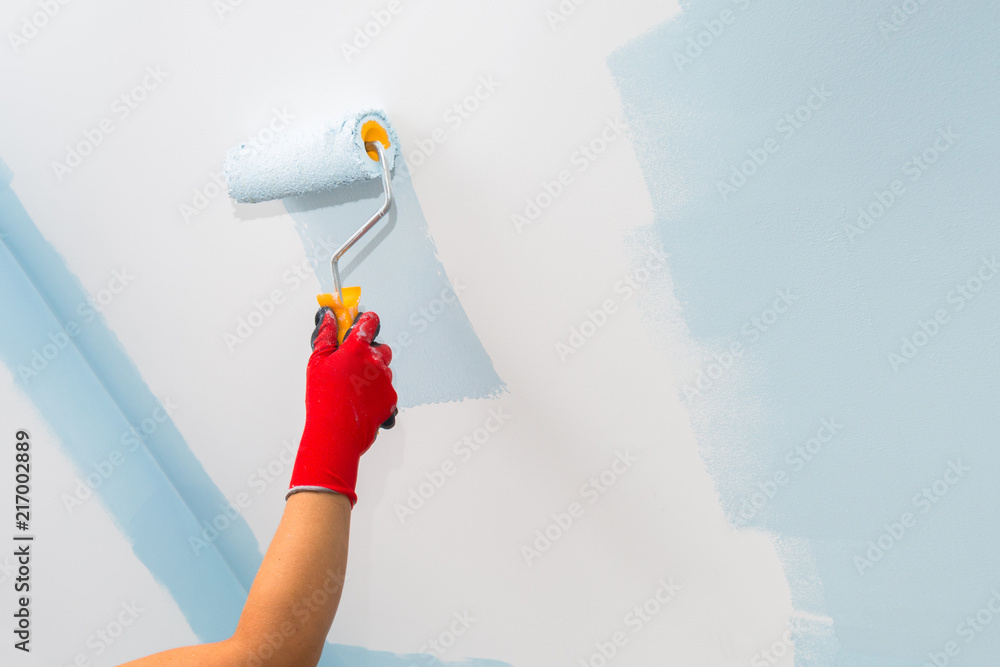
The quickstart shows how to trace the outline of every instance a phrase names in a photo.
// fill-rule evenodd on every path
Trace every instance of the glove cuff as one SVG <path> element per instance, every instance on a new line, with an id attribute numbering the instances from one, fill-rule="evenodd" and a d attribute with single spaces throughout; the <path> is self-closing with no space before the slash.
<path id="1" fill-rule="evenodd" d="M 299 491 L 327 491 L 343 494 L 349 498 L 352 508 L 358 502 L 355 490 L 360 460 L 360 455 L 356 453 L 357 448 L 352 446 L 342 434 L 311 422 L 307 418 L 307 423 L 298 450 L 293 468 L 289 489 L 286 498 Z"/>
<path id="2" fill-rule="evenodd" d="M 356 496 L 352 498 L 350 495 L 328 488 L 320 486 L 306 486 L 291 486 L 285 495 L 284 499 L 287 501 L 290 496 L 301 491 L 307 491 L 333 493 L 338 493 L 347 496 L 351 503 L 352 509 L 356 501 Z"/>

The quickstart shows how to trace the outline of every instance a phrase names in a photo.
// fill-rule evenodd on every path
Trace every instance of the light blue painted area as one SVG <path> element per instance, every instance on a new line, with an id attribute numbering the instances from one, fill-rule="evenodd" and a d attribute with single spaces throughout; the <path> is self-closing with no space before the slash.
<path id="1" fill-rule="evenodd" d="M 468 658 L 459 662 L 451 662 L 443 663 L 430 654 L 408 654 L 402 655 L 385 652 L 379 652 L 357 647 L 327 644 L 320 665 L 324 667 L 511 667 L 510 663 L 501 662 L 493 660 Z"/>
<path id="2" fill-rule="evenodd" d="M 833 618 L 833 637 L 811 628 L 800 631 L 797 664 L 862 667 L 919 667 L 934 657 L 951 665 L 993 666 L 1000 651 L 1000 614 L 984 610 L 1000 585 L 1000 484 L 1000 420 L 995 419 L 1000 373 L 1000 278 L 993 260 L 1000 257 L 1000 123 L 1000 6 L 992 2 L 880 1 L 693 2 L 681 16 L 621 48 L 609 60 L 656 212 L 655 228 L 668 253 L 677 295 L 695 341 L 715 351 L 740 343 L 735 359 L 706 360 L 700 386 L 693 374 L 684 397 L 704 422 L 700 437 L 725 508 L 736 525 L 762 528 L 777 536 L 798 610 Z M 869 549 L 881 539 L 884 553 Z"/>
<path id="3" fill-rule="evenodd" d="M 0 356 L 60 440 L 82 478 L 101 469 L 107 471 L 96 492 L 141 561 L 173 597 L 196 635 L 204 642 L 219 641 L 231 635 L 262 557 L 253 534 L 241 517 L 233 520 L 208 547 L 192 549 L 190 538 L 202 535 L 202 524 L 218 516 L 226 502 L 167 415 L 168 400 L 161 403 L 143 382 L 141 375 L 101 316 L 86 317 L 86 292 L 58 254 L 42 236 L 10 188 L 12 173 L 0 160 L 0 308 L 4 323 L 0 330 Z M 395 655 L 350 646 L 327 645 L 320 665 L 374 667 L 442 666 L 432 655 Z M 488 660 L 470 660 L 460 664 L 472 667 L 504 667 L 504 663 Z"/>
<path id="4" fill-rule="evenodd" d="M 58 437 L 83 477 L 110 465 L 114 471 L 99 480 L 98 494 L 141 560 L 155 578 L 171 592 L 195 633 L 206 641 L 219 641 L 232 633 L 247 592 L 235 563 L 245 566 L 260 559 L 255 540 L 241 521 L 225 544 L 234 557 L 231 563 L 224 555 L 222 541 L 196 555 L 187 538 L 201 533 L 198 516 L 224 501 L 169 420 L 160 424 L 143 446 L 130 447 L 122 441 L 161 407 L 102 320 L 83 325 L 75 307 L 85 301 L 83 288 L 41 236 L 9 187 L 10 172 L 3 165 L 0 169 L 0 283 L 4 326 L 0 327 L 0 355 Z M 235 543 L 245 528 L 248 538 L 240 551 Z M 179 488 L 171 484 L 168 474 L 179 474 Z M 35 350 L 41 360 L 32 365 Z"/>
<path id="5" fill-rule="evenodd" d="M 7 347 L 5 354 L 8 365 L 31 397 L 39 403 L 50 400 L 55 364 L 50 362 L 41 372 L 35 369 L 47 363 L 43 347 L 54 344 L 50 337 L 66 333 L 67 350 L 77 353 L 128 427 L 79 459 L 82 471 L 93 472 L 90 463 L 100 461 L 116 449 L 127 455 L 140 437 L 155 462 L 163 471 L 162 477 L 172 483 L 183 503 L 191 509 L 197 522 L 209 522 L 221 512 L 227 501 L 211 480 L 165 412 L 160 400 L 151 393 L 131 359 L 123 353 L 120 343 L 99 314 L 88 304 L 86 291 L 33 223 L 10 188 L 11 173 L 3 165 L 0 183 L 0 233 L 7 248 L 35 288 L 30 294 L 4 289 L 3 299 L 29 298 L 37 300 L 55 318 L 39 324 L 38 339 L 26 338 L 30 345 Z M 243 586 L 248 590 L 260 562 L 256 539 L 246 522 L 239 519 L 222 532 L 214 544 Z M 58 412 L 46 416 L 52 420 L 65 418 L 67 429 L 85 414 L 70 411 L 64 417 Z M 77 440 L 68 431 L 60 434 L 68 444 Z"/>
<path id="6" fill-rule="evenodd" d="M 506 391 L 460 302 L 465 289 L 461 282 L 453 286 L 442 266 L 403 160 L 396 163 L 392 183 L 396 202 L 388 216 L 339 262 L 343 284 L 362 286 L 361 309 L 378 312 L 381 320 L 381 340 L 393 348 L 393 380 L 401 407 L 466 399 L 495 397 Z M 381 206 L 381 182 L 360 183 L 333 191 L 282 200 L 295 221 L 308 256 L 315 259 L 316 273 L 324 292 L 334 289 L 328 262 L 334 251 Z"/>

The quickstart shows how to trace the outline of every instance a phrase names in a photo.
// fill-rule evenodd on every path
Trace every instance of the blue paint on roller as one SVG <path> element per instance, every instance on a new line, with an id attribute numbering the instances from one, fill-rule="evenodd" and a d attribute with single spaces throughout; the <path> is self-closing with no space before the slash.
<path id="1" fill-rule="evenodd" d="M 391 173 L 395 165 L 398 152 L 398 138 L 394 129 L 389 123 L 384 111 L 373 109 L 352 114 L 337 122 L 309 127 L 265 145 L 243 144 L 228 150 L 225 163 L 225 172 L 230 196 L 238 202 L 253 203 L 335 189 L 356 182 L 381 178 L 381 167 L 367 155 L 360 129 L 369 121 L 375 121 L 386 131 L 390 145 L 385 152 L 387 165 Z"/>
<path id="2" fill-rule="evenodd" d="M 1000 104 L 1000 5 L 989 3 L 864 1 L 738 2 L 692 2 L 683 15 L 617 51 L 609 60 L 654 205 L 656 231 L 668 252 L 677 296 L 695 340 L 719 350 L 739 341 L 745 350 L 735 366 L 689 399 L 693 410 L 709 409 L 709 426 L 699 435 L 713 446 L 706 456 L 726 510 L 742 525 L 761 527 L 803 550 L 782 548 L 796 608 L 833 619 L 834 641 L 799 637 L 796 664 L 880 667 L 929 665 L 928 655 L 960 665 L 992 666 L 1000 652 L 997 618 L 977 632 L 966 620 L 987 606 L 1000 582 L 1000 535 L 988 520 L 1000 513 L 1000 424 L 995 417 L 1000 358 L 1000 277 L 993 269 L 1000 248 L 997 109 Z M 775 302 L 775 291 L 790 288 L 798 300 L 763 332 L 755 323 Z M 917 519 L 897 540 L 899 522 L 906 511 Z M 741 396 L 753 397 L 757 418 L 748 421 Z M 833 437 L 820 424 L 831 417 L 842 426 Z M 933 502 L 920 497 L 935 486 L 945 494 Z M 773 489 L 767 485 L 782 470 L 787 483 Z M 816 451 L 809 460 L 791 450 L 807 446 Z M 944 647 L 953 640 L 960 655 L 944 656 Z M 947 473 L 958 460 L 971 471 Z M 873 567 L 858 565 L 871 552 Z M 745 512 L 751 498 L 760 508 Z"/>
<path id="3" fill-rule="evenodd" d="M 101 316 L 83 322 L 75 309 L 87 299 L 82 285 L 35 226 L 10 187 L 12 173 L 0 159 L 0 304 L 6 325 L 0 328 L 0 356 L 30 400 L 36 405 L 82 476 L 91 473 L 94 465 L 117 451 L 126 459 L 95 491 L 142 563 L 160 584 L 168 589 L 196 635 L 204 642 L 218 641 L 231 636 L 262 557 L 253 534 L 242 518 L 237 518 L 207 547 L 192 548 L 191 537 L 201 537 L 204 522 L 210 523 L 226 502 L 166 413 L 166 408 L 149 390 L 139 372 Z M 445 664 L 428 655 L 400 655 L 328 643 L 320 663 L 324 667 L 409 667 L 414 664 L 441 667 Z M 506 663 L 489 660 L 468 660 L 461 663 L 467 667 L 506 667 Z M 125 442 L 141 433 L 143 444 L 133 448 Z M 152 418 L 157 429 L 141 427 Z"/>

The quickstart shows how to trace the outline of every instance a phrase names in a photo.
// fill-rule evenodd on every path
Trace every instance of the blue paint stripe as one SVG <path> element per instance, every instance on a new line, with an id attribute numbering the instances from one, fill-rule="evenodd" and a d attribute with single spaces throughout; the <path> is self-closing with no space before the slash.
<path id="1" fill-rule="evenodd" d="M 243 518 L 238 518 L 213 544 L 196 555 L 188 540 L 201 532 L 201 521 L 210 521 L 226 502 L 169 417 L 159 423 L 155 431 L 144 435 L 143 445 L 132 448 L 123 444 L 123 435 L 141 432 L 141 423 L 155 414 L 162 418 L 164 407 L 142 380 L 140 373 L 100 315 L 88 321 L 76 310 L 87 298 L 82 285 L 40 233 L 9 186 L 13 174 L 0 159 L 0 308 L 6 323 L 0 330 L 0 356 L 63 444 L 65 450 L 83 476 L 93 471 L 92 466 L 119 451 L 126 461 L 97 488 L 98 495 L 139 558 L 158 582 L 168 589 L 196 635 L 204 642 L 218 641 L 231 636 L 262 557 L 256 540 Z M 438 667 L 444 663 L 425 655 L 398 655 L 355 647 L 327 644 L 320 664 L 329 667 Z M 504 667 L 505 663 L 488 660 L 460 662 L 471 667 Z"/>
<path id="2" fill-rule="evenodd" d="M 126 454 L 126 463 L 99 486 L 100 497 L 137 555 L 157 580 L 169 589 L 195 633 L 206 641 L 216 641 L 231 635 L 246 595 L 243 587 L 218 550 L 208 549 L 197 556 L 187 545 L 188 536 L 199 532 L 198 522 L 148 450 L 142 447 Z M 63 443 L 68 454 L 83 474 L 92 473 L 91 464 L 108 458 L 115 449 L 121 450 L 120 437 L 131 430 L 132 423 L 76 345 L 68 344 L 51 357 L 38 375 L 19 383 Z M 53 345 L 49 335 L 66 335 L 59 319 L 10 249 L 10 244 L 24 237 L 18 234 L 23 212 L 7 187 L 0 189 L 0 231 L 7 235 L 0 247 L 0 279 L 5 326 L 0 327 L 0 355 L 16 376 L 20 365 L 30 364 L 30 350 Z"/>
<path id="3" fill-rule="evenodd" d="M 10 347 L 6 350 L 10 367 L 32 398 L 45 401 L 46 391 L 34 386 L 47 386 L 55 365 L 51 365 L 35 377 L 31 377 L 33 350 L 40 350 L 51 342 L 49 336 L 62 332 L 68 336 L 73 332 L 71 348 L 77 353 L 130 427 L 140 432 L 142 422 L 164 408 L 144 382 L 138 370 L 100 315 L 89 320 L 77 309 L 87 303 L 87 292 L 33 223 L 9 186 L 10 172 L 5 166 L 6 177 L 0 189 L 0 232 L 4 235 L 3 242 L 33 287 L 30 293 L 49 314 L 48 320 L 36 322 L 40 336 L 21 347 Z M 144 434 L 145 448 L 173 486 L 198 523 L 212 520 L 227 501 L 192 452 L 172 421 L 167 417 L 151 434 Z M 238 519 L 213 543 L 243 586 L 248 591 L 261 560 L 256 538 L 244 520 Z M 120 431 L 103 444 L 108 450 L 123 449 Z M 29 298 L 27 293 L 8 291 L 5 298 L 13 300 Z M 87 470 L 94 459 L 83 461 L 82 470 Z M 64 438 L 69 446 L 76 446 L 72 439 Z M 35 358 L 36 367 L 44 363 Z M 67 427 L 73 418 L 67 417 Z"/>

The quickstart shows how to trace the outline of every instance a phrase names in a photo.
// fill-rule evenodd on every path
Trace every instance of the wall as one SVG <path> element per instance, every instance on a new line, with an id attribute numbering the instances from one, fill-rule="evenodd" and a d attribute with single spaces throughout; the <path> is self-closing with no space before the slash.
<path id="1" fill-rule="evenodd" d="M 277 523 L 302 418 L 302 377 L 317 292 L 328 289 L 325 246 L 347 234 L 376 205 L 377 191 L 248 206 L 233 205 L 217 185 L 225 148 L 245 140 L 270 141 L 318 119 L 361 107 L 384 106 L 400 134 L 405 162 L 393 177 L 401 203 L 385 231 L 347 265 L 394 348 L 403 411 L 363 460 L 345 595 L 323 661 L 328 665 L 499 664 L 869 665 L 984 664 L 997 649 L 988 623 L 962 627 L 993 595 L 995 539 L 983 528 L 995 501 L 989 412 L 993 338 L 993 131 L 995 10 L 987 5 L 820 3 L 697 2 L 685 9 L 653 3 L 385 3 L 343 8 L 319 3 L 179 2 L 154 7 L 109 1 L 51 6 L 17 0 L 5 9 L 0 214 L 3 327 L 1 432 L 30 431 L 33 443 L 34 651 L 13 664 L 112 665 L 161 649 L 226 636 Z M 123 612 L 130 623 L 111 643 L 99 637 Z M 67 162 L 67 149 L 83 142 L 88 154 Z M 0 597 L 0 613 L 14 613 L 12 594 Z M 435 487 L 448 460 L 457 472 Z"/>

